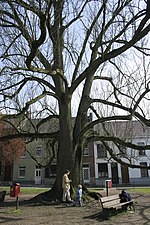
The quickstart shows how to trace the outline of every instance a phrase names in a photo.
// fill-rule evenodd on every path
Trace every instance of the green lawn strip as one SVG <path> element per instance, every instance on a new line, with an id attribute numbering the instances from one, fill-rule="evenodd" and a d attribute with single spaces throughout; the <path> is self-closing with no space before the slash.
<path id="1" fill-rule="evenodd" d="M 49 190 L 51 188 L 46 188 L 30 187 L 20 187 L 21 194 L 29 194 L 36 193 L 34 194 L 38 193 L 41 193 Z M 135 192 L 147 194 L 150 194 L 150 187 L 146 187 L 148 188 L 129 188 L 128 191 L 131 192 Z M 8 187 L 4 186 L 0 186 L 0 191 L 6 190 L 7 193 L 10 193 L 10 187 L 6 186 Z M 89 188 L 89 190 L 94 191 L 100 191 L 103 189 L 99 188 Z"/>
<path id="2" fill-rule="evenodd" d="M 31 188 L 24 188 L 24 187 L 20 189 L 21 193 L 24 194 L 29 194 L 36 193 L 34 194 L 39 193 L 41 193 L 49 190 L 51 188 L 35 188 L 37 187 L 33 188 L 35 187 Z"/>
<path id="3" fill-rule="evenodd" d="M 30 187 L 20 187 L 20 190 L 21 194 L 35 194 L 44 192 L 49 190 L 51 188 L 44 188 Z M 0 191 L 2 191 L 6 190 L 6 193 L 9 194 L 10 192 L 10 187 L 1 186 L 0 189 Z"/>
<path id="4" fill-rule="evenodd" d="M 129 189 L 130 192 L 140 193 L 145 194 L 150 194 L 150 188 L 132 188 L 134 189 Z"/>
<path id="5" fill-rule="evenodd" d="M 135 192 L 145 194 L 150 194 L 150 187 L 145 187 L 147 188 L 141 187 L 139 188 L 127 188 L 127 191 L 130 192 Z M 90 191 L 96 191 L 94 192 L 104 190 L 106 189 L 96 188 L 89 188 Z M 123 188 L 119 188 L 120 192 L 122 189 Z"/>

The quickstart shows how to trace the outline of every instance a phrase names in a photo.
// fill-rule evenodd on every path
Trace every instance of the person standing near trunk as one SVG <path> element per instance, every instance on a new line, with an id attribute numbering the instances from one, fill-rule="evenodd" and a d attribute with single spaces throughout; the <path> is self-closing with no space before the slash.
<path id="1" fill-rule="evenodd" d="M 69 170 L 66 170 L 63 176 L 62 181 L 63 196 L 62 201 L 64 202 L 68 201 L 66 202 L 72 202 L 70 195 L 70 182 L 71 184 L 72 180 L 70 180 L 68 176 L 69 176 L 70 172 Z"/>
<path id="2" fill-rule="evenodd" d="M 82 205 L 82 185 L 78 185 L 77 192 L 76 190 L 76 195 L 75 206 L 79 205 L 80 208 Z"/>

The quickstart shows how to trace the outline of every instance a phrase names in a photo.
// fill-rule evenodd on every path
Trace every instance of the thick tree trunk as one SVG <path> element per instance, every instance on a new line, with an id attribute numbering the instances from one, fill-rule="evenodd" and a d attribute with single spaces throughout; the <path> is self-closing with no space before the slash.
<path id="1" fill-rule="evenodd" d="M 82 170 L 83 160 L 83 150 L 81 146 L 82 145 L 78 145 L 76 148 L 75 154 L 74 157 L 74 167 L 72 172 L 73 180 L 73 184 L 76 188 L 79 184 L 83 184 L 83 174 Z"/>
<path id="2" fill-rule="evenodd" d="M 59 102 L 59 107 L 60 111 L 59 116 L 60 131 L 59 136 L 58 150 L 57 159 L 57 174 L 55 182 L 51 190 L 45 193 L 44 198 L 45 198 L 51 201 L 57 200 L 61 201 L 62 199 L 62 177 L 65 171 L 68 169 L 71 171 L 70 177 L 72 180 L 72 185 L 76 188 L 79 184 L 83 184 L 82 163 L 83 165 L 82 159 L 83 161 L 83 140 L 80 140 L 80 143 L 75 143 L 75 141 L 73 141 L 73 123 L 71 113 L 71 98 L 70 96 L 66 94 L 62 94 L 62 95 Z M 43 194 L 42 197 L 43 199 Z"/>
<path id="3" fill-rule="evenodd" d="M 58 146 L 57 165 L 57 176 L 54 184 L 52 190 L 52 192 L 55 192 L 56 196 L 56 198 L 60 200 L 62 197 L 62 177 L 65 171 L 68 169 L 71 171 L 72 161 L 72 151 L 73 153 L 72 144 L 72 124 L 71 113 L 70 98 L 69 98 L 64 95 L 61 100 L 60 103 L 60 113 L 59 118 L 60 126 L 59 141 Z"/>

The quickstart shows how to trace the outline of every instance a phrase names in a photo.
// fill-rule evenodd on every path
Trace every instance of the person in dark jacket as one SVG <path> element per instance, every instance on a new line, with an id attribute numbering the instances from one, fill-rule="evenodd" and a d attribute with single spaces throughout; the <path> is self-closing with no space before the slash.
<path id="1" fill-rule="evenodd" d="M 121 192 L 120 197 L 120 202 L 124 202 L 131 201 L 131 197 L 130 194 L 123 189 Z"/>
<path id="2" fill-rule="evenodd" d="M 133 202 L 129 202 L 132 200 L 132 199 L 129 193 L 127 192 L 123 189 L 121 192 L 121 194 L 119 194 L 120 199 L 120 203 L 127 202 L 128 202 L 130 203 L 126 206 L 126 205 L 121 207 L 125 208 L 126 207 L 126 209 L 128 205 L 130 208 L 131 211 L 131 206 L 132 206 L 134 210 L 134 207 Z"/>

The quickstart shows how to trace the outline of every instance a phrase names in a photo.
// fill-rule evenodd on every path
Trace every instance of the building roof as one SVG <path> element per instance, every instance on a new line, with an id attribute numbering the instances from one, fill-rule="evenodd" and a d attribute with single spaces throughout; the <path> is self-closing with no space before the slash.
<path id="1" fill-rule="evenodd" d="M 124 139 L 130 138 L 141 137 L 150 137 L 150 127 L 148 127 L 144 124 L 138 121 L 114 121 L 112 122 L 106 122 L 102 124 L 99 124 L 95 126 L 95 130 L 96 130 L 102 135 L 110 135 Z"/>

